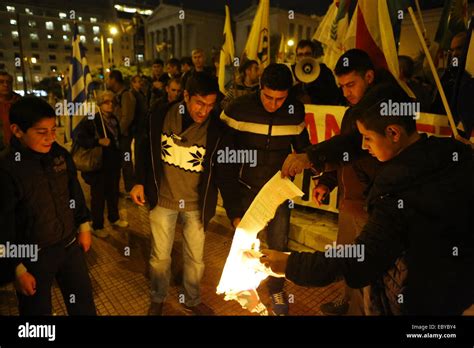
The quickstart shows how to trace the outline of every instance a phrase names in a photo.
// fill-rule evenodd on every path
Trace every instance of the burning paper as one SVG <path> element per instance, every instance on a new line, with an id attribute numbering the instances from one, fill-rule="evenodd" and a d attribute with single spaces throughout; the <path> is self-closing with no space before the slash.
<path id="1" fill-rule="evenodd" d="M 237 300 L 242 307 L 262 315 L 268 315 L 266 308 L 260 300 L 256 290 L 261 282 L 269 275 L 276 276 L 272 271 L 261 264 L 259 260 L 260 254 L 260 243 L 256 236 L 274 216 L 277 209 L 283 202 L 296 196 L 303 196 L 303 192 L 287 178 L 282 178 L 279 170 L 265 185 L 260 191 L 245 214 L 235 232 L 231 248 L 217 288 L 217 294 L 225 293 L 225 300 Z"/>

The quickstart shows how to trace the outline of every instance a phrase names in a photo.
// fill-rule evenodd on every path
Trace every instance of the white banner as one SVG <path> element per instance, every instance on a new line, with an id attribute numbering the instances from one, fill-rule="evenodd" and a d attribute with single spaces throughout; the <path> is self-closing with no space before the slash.
<path id="1" fill-rule="evenodd" d="M 340 132 L 340 127 L 342 119 L 347 107 L 341 106 L 315 105 L 306 104 L 305 109 L 306 114 L 305 120 L 311 143 L 315 144 L 329 139 Z M 420 113 L 420 117 L 417 121 L 417 131 L 442 137 L 448 137 L 452 135 L 451 129 L 448 122 L 447 116 L 427 113 Z M 303 200 L 299 197 L 295 199 L 295 203 L 301 205 L 309 206 L 334 212 L 338 212 L 337 205 L 337 188 L 332 192 L 329 199 L 329 204 L 318 207 L 312 200 L 311 196 L 314 185 L 310 179 L 306 178 L 306 184 L 303 179 L 303 175 L 299 175 L 295 178 L 294 183 L 305 192 L 308 201 Z M 471 142 L 474 142 L 474 130 L 471 135 Z"/>

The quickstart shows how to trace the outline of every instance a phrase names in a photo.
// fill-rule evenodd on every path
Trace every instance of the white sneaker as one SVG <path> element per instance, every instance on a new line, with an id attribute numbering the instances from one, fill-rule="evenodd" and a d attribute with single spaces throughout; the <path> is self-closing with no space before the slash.
<path id="1" fill-rule="evenodd" d="M 113 225 L 118 227 L 125 228 L 129 226 L 129 225 L 128 221 L 121 219 L 118 220 L 111 225 Z"/>

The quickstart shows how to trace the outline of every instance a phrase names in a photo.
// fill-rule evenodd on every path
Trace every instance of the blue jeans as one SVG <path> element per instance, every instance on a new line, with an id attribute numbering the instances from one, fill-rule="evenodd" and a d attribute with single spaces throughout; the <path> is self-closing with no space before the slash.
<path id="1" fill-rule="evenodd" d="M 183 253 L 184 265 L 183 273 L 184 299 L 185 305 L 190 307 L 198 305 L 201 301 L 200 290 L 200 283 L 205 269 L 203 258 L 205 235 L 200 211 L 181 212 L 157 206 L 150 211 L 150 220 L 152 235 L 150 266 L 151 288 L 151 302 L 160 303 L 164 302 L 167 295 L 171 272 L 171 253 L 174 240 L 176 223 L 179 214 L 183 222 Z"/>

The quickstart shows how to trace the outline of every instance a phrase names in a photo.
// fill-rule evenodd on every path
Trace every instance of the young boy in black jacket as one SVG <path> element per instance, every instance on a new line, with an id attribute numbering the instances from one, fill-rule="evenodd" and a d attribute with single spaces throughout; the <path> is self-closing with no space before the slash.
<path id="1" fill-rule="evenodd" d="M 472 151 L 470 147 L 454 139 L 431 137 L 417 133 L 414 115 L 395 114 L 395 109 L 387 110 L 392 105 L 411 102 L 400 96 L 389 101 L 383 85 L 372 90 L 365 100 L 363 107 L 358 108 L 357 127 L 363 138 L 362 147 L 384 164 L 376 177 L 367 199 L 369 219 L 351 249 L 326 248 L 326 252 L 284 254 L 276 251 L 265 250 L 261 261 L 297 284 L 308 286 L 325 286 L 343 277 L 351 288 L 358 288 L 371 285 L 370 314 L 389 315 L 461 315 L 474 301 L 474 279 L 471 274 L 474 267 L 474 219 L 472 213 L 474 206 L 474 164 Z"/>
<path id="2" fill-rule="evenodd" d="M 52 315 L 51 288 L 54 279 L 58 281 L 69 315 L 96 315 L 91 286 L 84 255 L 91 246 L 90 214 L 86 206 L 82 190 L 76 176 L 76 168 L 69 153 L 55 142 L 55 111 L 48 103 L 37 97 L 25 97 L 16 103 L 10 110 L 10 121 L 13 134 L 8 151 L 0 159 L 0 234 L 0 243 L 7 258 L 2 261 L 2 273 L 8 275 L 5 280 L 15 280 L 19 304 L 20 315 Z M 10 248 L 16 248 L 25 250 L 21 255 L 11 253 L 12 258 L 8 258 Z"/>

